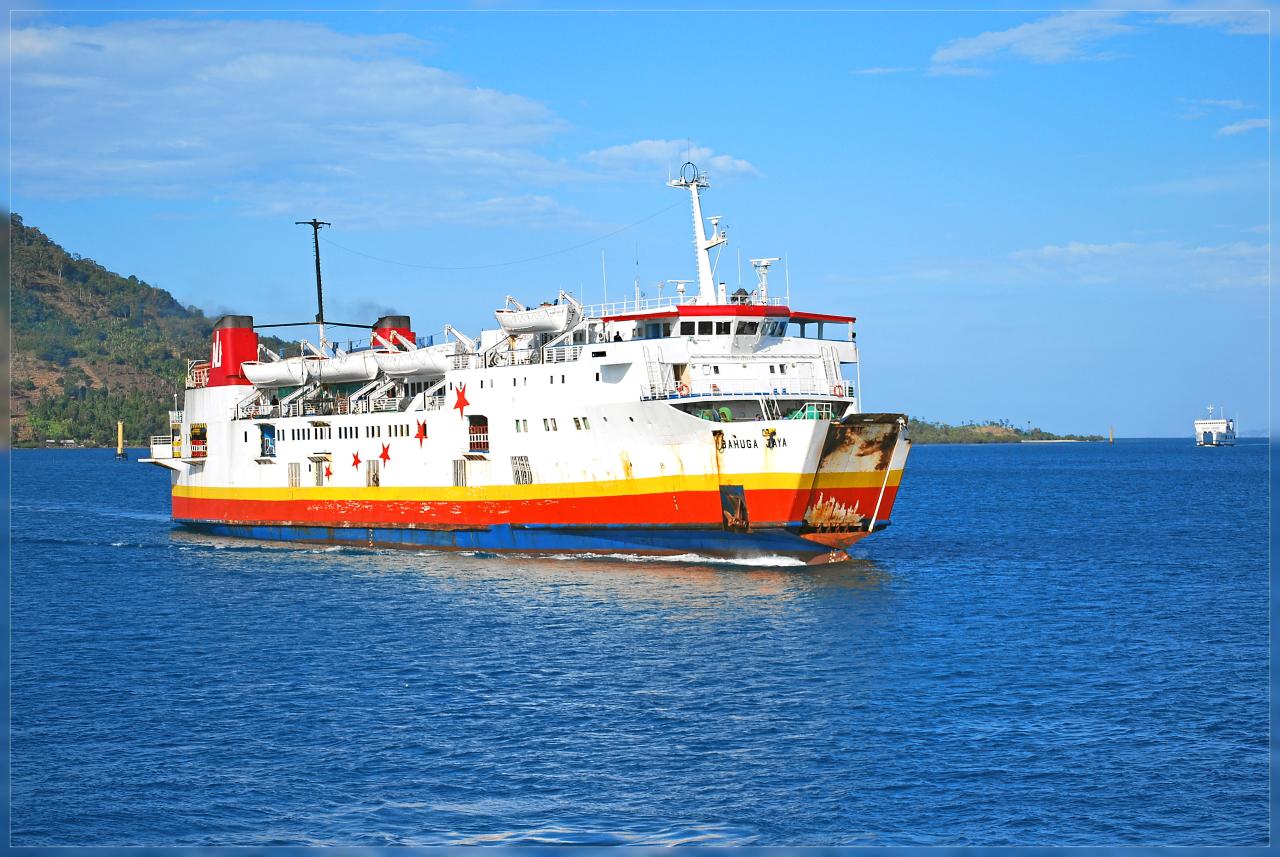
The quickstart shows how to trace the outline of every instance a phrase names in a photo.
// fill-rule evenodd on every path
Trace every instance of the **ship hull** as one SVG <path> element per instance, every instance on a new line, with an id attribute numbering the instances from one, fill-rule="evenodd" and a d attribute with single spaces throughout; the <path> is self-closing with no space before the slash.
<path id="1" fill-rule="evenodd" d="M 201 522 L 184 522 L 184 528 L 208 535 L 280 542 L 296 542 L 369 548 L 507 553 L 527 555 L 552 554 L 633 555 L 674 556 L 691 555 L 744 559 L 764 557 L 789 557 L 809 562 L 845 559 L 844 548 L 816 542 L 799 533 L 798 529 L 770 528 L 744 533 L 709 528 L 497 525 L 462 529 L 427 529 L 396 527 L 309 526 L 266 524 L 257 525 Z M 847 548 L 869 533 L 843 533 L 841 540 Z M 889 523 L 880 522 L 877 532 Z"/>
<path id="2" fill-rule="evenodd" d="M 326 485 L 278 487 L 175 483 L 171 496 L 174 522 L 213 534 L 262 539 L 388 547 L 505 552 L 699 554 L 733 557 L 790 556 L 810 560 L 835 557 L 870 533 L 886 527 L 897 497 L 909 447 L 903 418 L 890 414 L 855 415 L 843 421 L 730 424 L 721 429 L 673 412 L 679 424 L 693 423 L 700 436 L 685 448 L 685 472 L 656 477 L 639 475 L 628 454 L 621 454 L 622 474 L 595 467 L 597 479 L 502 485 L 332 485 L 326 473 L 313 474 Z"/>

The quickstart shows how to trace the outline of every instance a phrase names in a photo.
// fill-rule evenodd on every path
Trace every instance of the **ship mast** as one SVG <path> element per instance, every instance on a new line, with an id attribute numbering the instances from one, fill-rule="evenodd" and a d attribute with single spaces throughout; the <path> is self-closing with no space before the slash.
<path id="1" fill-rule="evenodd" d="M 692 162 L 686 162 L 680 169 L 679 178 L 668 181 L 669 186 L 677 188 L 687 188 L 691 195 L 694 232 L 694 242 L 699 284 L 698 304 L 716 304 L 716 292 L 712 273 L 709 250 L 727 242 L 727 231 L 717 229 L 719 218 L 712 218 L 713 227 L 711 238 L 706 236 L 698 189 L 710 187 L 707 178 Z"/>
<path id="2" fill-rule="evenodd" d="M 297 221 L 294 225 L 310 225 L 313 229 L 313 234 L 315 266 L 318 312 L 316 318 L 319 330 L 320 347 L 323 351 L 325 341 L 323 298 L 319 249 L 318 242 L 318 232 L 321 227 L 331 225 L 327 222 L 323 222 L 313 218 L 309 221 Z"/>

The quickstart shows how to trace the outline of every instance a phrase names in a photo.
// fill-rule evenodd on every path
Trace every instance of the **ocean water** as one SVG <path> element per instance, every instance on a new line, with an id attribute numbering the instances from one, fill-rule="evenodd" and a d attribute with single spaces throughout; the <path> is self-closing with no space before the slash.
<path id="1" fill-rule="evenodd" d="M 92 449 L 13 452 L 11 841 L 17 845 L 580 843 L 829 844 L 1266 844 L 1268 837 L 1268 594 L 1265 441 L 1201 450 L 1184 439 L 1096 444 L 916 447 L 890 529 L 860 544 L 851 563 L 813 568 L 775 563 L 500 557 L 284 546 L 186 535 L 168 523 L 166 473 Z"/>

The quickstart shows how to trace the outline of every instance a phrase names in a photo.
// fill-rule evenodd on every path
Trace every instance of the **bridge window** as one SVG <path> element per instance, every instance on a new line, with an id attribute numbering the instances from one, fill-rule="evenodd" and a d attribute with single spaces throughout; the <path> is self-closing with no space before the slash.
<path id="1" fill-rule="evenodd" d="M 680 335 L 694 335 L 695 331 L 695 322 L 691 321 L 682 321 L 680 325 Z"/>
<path id="2" fill-rule="evenodd" d="M 759 322 L 755 321 L 744 321 L 738 323 L 738 335 L 755 335 L 759 328 Z"/>
<path id="3" fill-rule="evenodd" d="M 698 335 L 713 335 L 713 321 L 701 321 L 697 323 L 698 329 Z"/>
<path id="4" fill-rule="evenodd" d="M 717 321 L 715 324 L 715 335 L 729 335 L 732 323 L 728 321 Z"/>

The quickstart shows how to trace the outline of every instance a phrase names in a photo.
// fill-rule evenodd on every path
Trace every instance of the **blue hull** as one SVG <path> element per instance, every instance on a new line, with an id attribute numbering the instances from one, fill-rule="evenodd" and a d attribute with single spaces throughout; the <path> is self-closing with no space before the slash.
<path id="1" fill-rule="evenodd" d="M 618 527 L 515 527 L 503 525 L 461 530 L 441 530 L 375 527 L 317 527 L 282 525 L 242 525 L 200 522 L 179 522 L 187 528 L 214 535 L 270 540 L 378 547 L 530 553 L 560 553 L 699 554 L 730 557 L 791 556 L 808 560 L 830 557 L 832 549 L 781 528 L 744 532 L 707 529 Z M 877 532 L 888 524 L 882 521 L 876 527 Z"/>

